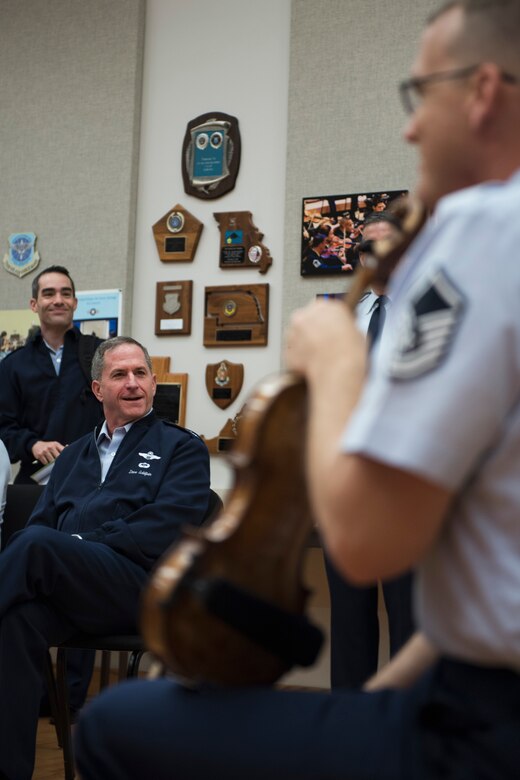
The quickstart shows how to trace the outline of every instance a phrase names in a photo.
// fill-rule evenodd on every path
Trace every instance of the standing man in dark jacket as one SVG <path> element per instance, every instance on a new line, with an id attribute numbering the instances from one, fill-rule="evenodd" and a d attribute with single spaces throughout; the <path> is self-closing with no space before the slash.
<path id="1" fill-rule="evenodd" d="M 0 364 L 0 437 L 6 446 L 12 463 L 20 461 L 20 470 L 14 482 L 21 483 L 31 482 L 31 475 L 44 465 L 53 461 L 65 446 L 93 429 L 102 418 L 101 406 L 90 389 L 90 365 L 93 353 L 101 340 L 91 336 L 83 336 L 72 324 L 77 302 L 74 283 L 65 267 L 54 265 L 44 270 L 33 279 L 30 309 L 39 316 L 40 329 L 24 346 L 4 358 Z"/>
<path id="2" fill-rule="evenodd" d="M 103 342 L 95 353 L 92 366 L 94 396 L 104 405 L 105 421 L 101 427 L 67 447 L 59 457 L 28 526 L 13 537 L 0 557 L 0 752 L 0 777 L 10 780 L 29 780 L 32 774 L 40 691 L 47 648 L 65 641 L 78 631 L 95 634 L 135 632 L 139 594 L 155 561 L 177 537 L 181 526 L 201 524 L 209 505 L 209 459 L 206 446 L 194 433 L 156 418 L 152 406 L 156 383 L 147 351 L 132 339 L 120 337 Z"/>
<path id="3" fill-rule="evenodd" d="M 74 282 L 64 266 L 54 265 L 43 270 L 33 279 L 30 308 L 39 317 L 40 327 L 24 346 L 4 358 L 0 364 L 0 437 L 5 445 L 12 463 L 20 462 L 20 468 L 14 483 L 33 483 L 31 476 L 44 465 L 52 463 L 64 447 L 94 429 L 95 425 L 102 420 L 102 407 L 92 392 L 90 385 L 90 367 L 94 351 L 102 341 L 92 336 L 83 336 L 72 324 L 77 302 Z M 68 677 L 71 711 L 80 710 L 86 697 L 93 667 L 95 654 L 91 651 L 72 650 L 68 658 Z M 48 709 L 48 703 L 42 702 L 42 713 Z"/>

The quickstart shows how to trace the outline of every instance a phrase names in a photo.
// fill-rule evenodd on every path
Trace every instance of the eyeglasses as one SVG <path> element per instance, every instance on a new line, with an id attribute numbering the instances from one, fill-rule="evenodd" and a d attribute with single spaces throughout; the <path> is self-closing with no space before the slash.
<path id="1" fill-rule="evenodd" d="M 475 72 L 480 67 L 480 63 L 475 65 L 431 74 L 420 77 L 413 77 L 404 81 L 399 84 L 399 89 L 401 100 L 405 110 L 409 114 L 413 114 L 419 106 L 423 97 L 423 93 L 425 85 L 438 82 L 453 80 L 464 78 Z M 520 83 L 518 78 L 511 74 L 505 72 L 501 72 L 501 78 L 503 82 L 514 84 Z"/>

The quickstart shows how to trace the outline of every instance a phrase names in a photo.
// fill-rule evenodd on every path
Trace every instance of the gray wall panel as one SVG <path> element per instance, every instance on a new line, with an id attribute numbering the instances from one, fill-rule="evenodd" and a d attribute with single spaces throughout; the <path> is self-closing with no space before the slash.
<path id="1" fill-rule="evenodd" d="M 405 117 L 398 98 L 397 85 L 408 73 L 425 19 L 440 4 L 434 0 L 293 0 L 292 9 L 286 193 L 286 225 L 284 287 L 284 328 L 292 310 L 304 304 L 318 292 L 345 290 L 349 283 L 342 276 L 302 278 L 300 274 L 301 232 L 301 200 L 307 196 L 406 188 L 413 188 L 416 153 L 401 140 Z"/>
<path id="2" fill-rule="evenodd" d="M 0 4 L 0 100 L 2 107 L 0 157 L 0 254 L 6 254 L 8 234 L 30 229 L 38 235 L 37 247 L 42 258 L 40 267 L 57 262 L 67 265 L 80 289 L 121 287 L 124 291 L 125 323 L 130 323 L 131 290 L 133 279 L 134 233 L 144 22 L 144 0 L 3 0 Z M 36 271 L 20 280 L 0 268 L 0 309 L 26 307 L 30 282 Z"/>

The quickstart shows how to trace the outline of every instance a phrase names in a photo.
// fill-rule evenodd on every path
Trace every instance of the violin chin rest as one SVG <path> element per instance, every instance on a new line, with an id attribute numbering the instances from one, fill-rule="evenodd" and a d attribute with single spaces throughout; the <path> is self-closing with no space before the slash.
<path id="1" fill-rule="evenodd" d="M 222 578 L 212 577 L 192 577 L 183 582 L 183 587 L 188 587 L 191 591 L 204 605 L 208 612 L 226 623 L 285 662 L 289 668 L 295 665 L 306 667 L 314 664 L 323 643 L 323 633 L 303 615 L 292 613 L 251 593 Z"/>

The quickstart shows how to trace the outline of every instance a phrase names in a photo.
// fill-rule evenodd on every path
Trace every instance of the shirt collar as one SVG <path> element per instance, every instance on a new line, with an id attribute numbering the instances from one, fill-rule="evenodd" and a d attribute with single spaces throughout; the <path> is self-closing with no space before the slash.
<path id="1" fill-rule="evenodd" d="M 124 425 L 114 429 L 113 435 L 118 431 L 124 431 L 125 436 L 135 424 L 141 420 L 142 420 L 151 414 L 153 410 L 153 406 L 147 413 L 137 420 L 132 421 Z M 96 444 L 99 444 L 104 438 L 111 439 L 108 430 L 106 418 L 103 423 L 99 432 L 96 437 Z"/>
<path id="2" fill-rule="evenodd" d="M 368 313 L 372 312 L 378 302 L 380 298 L 383 298 L 382 305 L 385 306 L 389 304 L 391 302 L 389 297 L 385 294 L 381 295 L 378 295 L 372 291 L 372 295 L 375 296 L 372 302 L 368 311 Z"/>
<path id="3" fill-rule="evenodd" d="M 43 342 L 49 351 L 55 355 L 56 355 L 63 351 L 64 347 L 64 346 L 63 342 L 57 349 L 55 349 L 42 337 Z"/>
<path id="4" fill-rule="evenodd" d="M 109 434 L 107 424 L 105 420 L 96 438 L 96 444 L 99 445 L 105 438 L 109 440 L 118 432 L 123 432 L 123 436 L 127 434 L 136 421 L 130 422 L 123 426 L 114 429 L 112 437 Z"/>

